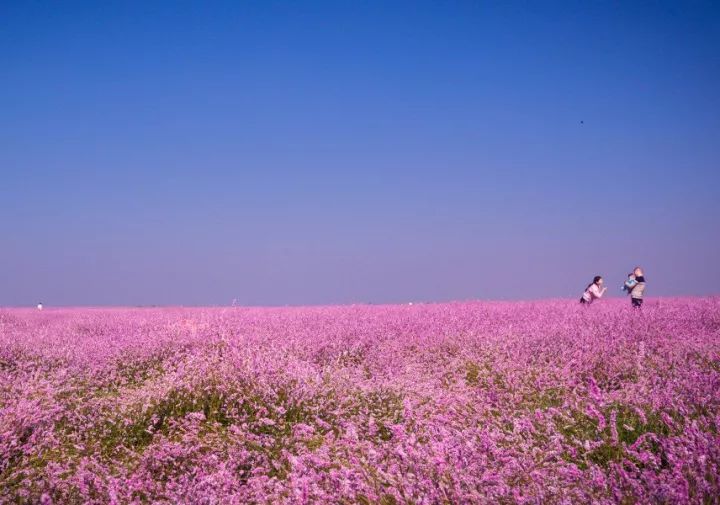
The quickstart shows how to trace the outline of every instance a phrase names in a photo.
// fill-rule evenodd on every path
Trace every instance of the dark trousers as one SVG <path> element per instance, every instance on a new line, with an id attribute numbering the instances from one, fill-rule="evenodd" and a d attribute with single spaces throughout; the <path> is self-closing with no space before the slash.
<path id="1" fill-rule="evenodd" d="M 635 308 L 641 308 L 643 303 L 643 299 L 639 298 L 631 298 L 632 307 Z"/>

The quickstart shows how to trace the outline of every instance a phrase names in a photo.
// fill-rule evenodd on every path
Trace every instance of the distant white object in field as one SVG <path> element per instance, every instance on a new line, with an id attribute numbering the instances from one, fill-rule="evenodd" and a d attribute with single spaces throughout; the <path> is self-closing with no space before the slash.
<path id="1" fill-rule="evenodd" d="M 408 305 L 412 306 L 413 304 L 413 302 L 409 302 Z"/>
<path id="2" fill-rule="evenodd" d="M 37 309 L 39 310 L 43 310 L 43 305 L 42 303 L 38 303 L 37 305 Z"/>

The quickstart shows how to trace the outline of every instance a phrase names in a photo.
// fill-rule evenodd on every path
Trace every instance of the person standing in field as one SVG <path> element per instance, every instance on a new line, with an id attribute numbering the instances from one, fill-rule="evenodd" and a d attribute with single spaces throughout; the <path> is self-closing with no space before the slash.
<path id="1" fill-rule="evenodd" d="M 603 286 L 603 278 L 600 276 L 595 276 L 593 280 L 586 288 L 580 300 L 580 304 L 590 304 L 596 299 L 602 298 L 607 288 Z"/>
<path id="2" fill-rule="evenodd" d="M 640 308 L 643 303 L 643 299 L 646 283 L 642 268 L 638 266 L 634 269 L 631 277 L 625 282 L 624 286 L 631 298 L 631 303 L 633 308 Z"/>

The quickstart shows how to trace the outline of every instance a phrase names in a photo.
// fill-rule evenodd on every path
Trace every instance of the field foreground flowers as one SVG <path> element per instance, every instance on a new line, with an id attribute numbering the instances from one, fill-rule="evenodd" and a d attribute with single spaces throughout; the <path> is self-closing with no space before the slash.
<path id="1" fill-rule="evenodd" d="M 641 312 L 633 312 L 624 299 L 584 307 L 571 301 L 286 308 L 0 310 L 0 503 L 381 503 L 719 503 L 720 488 L 720 299 L 652 299 Z"/>

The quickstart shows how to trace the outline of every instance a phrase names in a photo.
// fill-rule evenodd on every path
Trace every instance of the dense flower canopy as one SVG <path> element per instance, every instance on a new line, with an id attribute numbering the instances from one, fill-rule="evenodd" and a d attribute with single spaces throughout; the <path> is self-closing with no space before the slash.
<path id="1" fill-rule="evenodd" d="M 628 303 L 610 300 L 585 308 L 572 301 L 500 302 L 294 308 L 112 309 L 0 310 L 0 502 L 85 503 L 588 503 L 713 503 L 720 494 L 720 299 L 651 299 L 642 310 L 632 310 Z"/>

